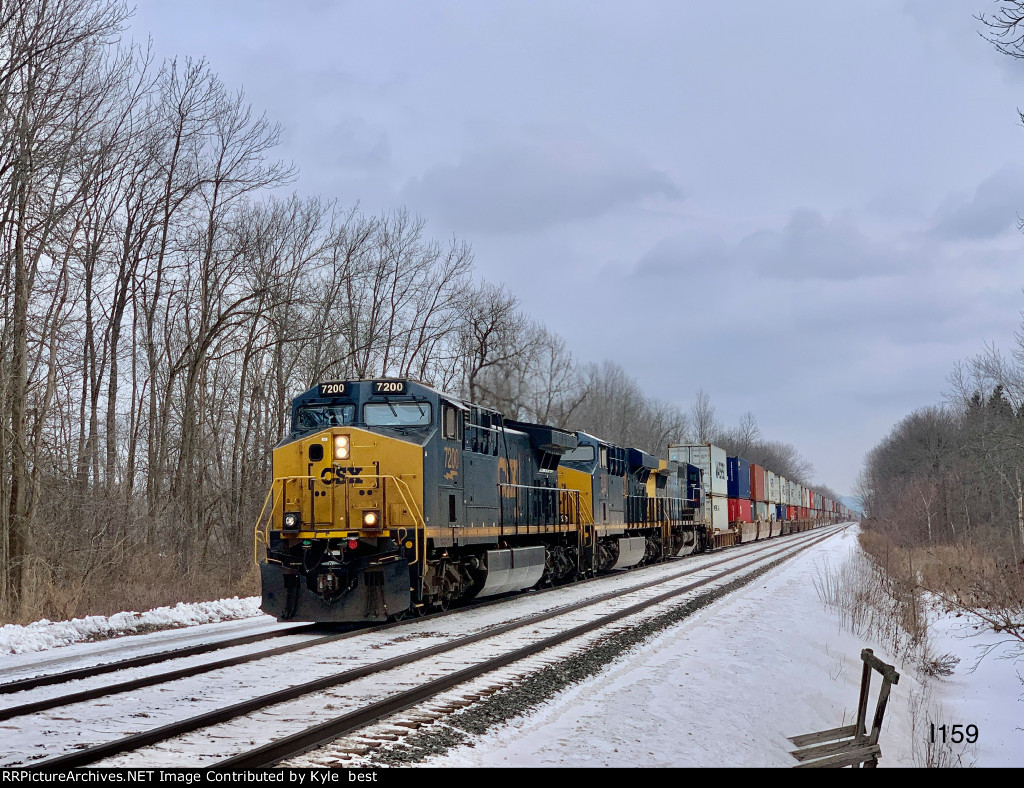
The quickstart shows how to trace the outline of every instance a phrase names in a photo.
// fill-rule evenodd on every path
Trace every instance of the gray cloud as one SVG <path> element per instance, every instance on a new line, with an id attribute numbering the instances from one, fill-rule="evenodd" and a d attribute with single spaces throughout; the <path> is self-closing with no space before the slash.
<path id="1" fill-rule="evenodd" d="M 1017 165 L 1006 165 L 981 182 L 976 189 L 972 197 L 950 197 L 937 212 L 930 232 L 937 238 L 955 240 L 993 238 L 1016 226 L 1024 209 L 1024 168 Z"/>
<path id="2" fill-rule="evenodd" d="M 679 200 L 683 195 L 669 176 L 619 152 L 583 142 L 532 141 L 498 145 L 467 151 L 456 165 L 440 165 L 428 170 L 422 177 L 411 179 L 402 191 L 401 199 L 421 210 L 433 213 L 462 231 L 515 232 L 538 230 L 572 221 L 597 218 L 614 210 L 649 198 Z"/>
<path id="3" fill-rule="evenodd" d="M 736 252 L 738 258 L 750 262 L 762 276 L 772 278 L 812 278 L 844 280 L 895 273 L 906 267 L 908 261 L 890 249 L 869 239 L 851 222 L 840 218 L 826 219 L 818 212 L 808 209 L 798 209 L 792 213 L 788 222 L 781 231 L 764 231 L 752 234 L 741 241 Z"/>
<path id="4" fill-rule="evenodd" d="M 748 234 L 732 246 L 718 238 L 687 239 L 680 237 L 664 240 L 641 258 L 635 269 L 635 275 L 688 275 L 718 269 L 745 276 L 753 275 L 766 279 L 806 280 L 811 279 L 844 281 L 897 274 L 917 265 L 918 251 L 902 252 L 868 237 L 851 221 L 840 218 L 827 219 L 816 211 L 801 208 L 792 212 L 788 221 L 781 229 L 765 229 Z"/>
<path id="5" fill-rule="evenodd" d="M 330 152 L 327 158 L 346 168 L 375 170 L 386 166 L 391 163 L 391 146 L 389 136 L 382 130 L 373 128 L 360 118 L 347 118 L 324 132 L 322 148 Z"/>

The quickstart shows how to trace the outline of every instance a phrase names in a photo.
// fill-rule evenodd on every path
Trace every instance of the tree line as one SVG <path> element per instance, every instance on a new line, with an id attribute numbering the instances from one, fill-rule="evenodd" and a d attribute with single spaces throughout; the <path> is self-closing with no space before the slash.
<path id="1" fill-rule="evenodd" d="M 856 491 L 864 504 L 865 518 L 861 544 L 890 577 L 915 594 L 926 590 L 948 609 L 971 615 L 1015 645 L 1013 655 L 1024 655 L 1024 328 L 1011 359 L 992 347 L 956 367 L 950 377 L 951 388 L 943 404 L 920 408 L 907 416 L 868 454 Z"/>
<path id="2" fill-rule="evenodd" d="M 892 530 L 902 542 L 931 544 L 969 541 L 986 543 L 1017 563 L 1024 557 L 1024 331 L 1020 332 L 1015 360 L 1006 357 L 994 347 L 956 366 L 950 377 L 951 387 L 944 403 L 920 408 L 907 416 L 869 453 L 857 486 L 867 514 L 875 528 Z"/>
<path id="3" fill-rule="evenodd" d="M 9 0 L 0 4 L 0 417 L 0 618 L 7 620 L 106 612 L 187 595 L 210 595 L 252 589 L 252 527 L 269 485 L 271 449 L 285 433 L 291 397 L 321 380 L 394 376 L 415 378 L 526 420 L 585 430 L 663 456 L 668 442 L 701 437 L 690 428 L 711 413 L 702 435 L 732 439 L 713 419 L 708 397 L 690 412 L 647 396 L 618 364 L 578 364 L 563 339 L 529 316 L 506 288 L 478 278 L 471 247 L 460 238 L 433 239 L 422 219 L 403 209 L 372 216 L 328 198 L 287 194 L 298 173 L 273 155 L 282 131 L 199 60 L 157 62 L 149 47 L 122 43 L 131 10 L 122 0 Z M 811 470 L 790 445 L 769 443 L 742 427 L 735 437 L 758 445 L 767 466 L 799 480 Z"/>

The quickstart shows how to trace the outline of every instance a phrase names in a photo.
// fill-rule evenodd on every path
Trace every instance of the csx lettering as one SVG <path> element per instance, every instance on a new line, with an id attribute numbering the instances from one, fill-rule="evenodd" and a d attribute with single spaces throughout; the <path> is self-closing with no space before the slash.
<path id="1" fill-rule="evenodd" d="M 519 484 L 519 461 L 515 459 L 506 460 L 503 456 L 499 460 L 499 466 L 502 476 L 502 483 L 509 484 Z"/>
<path id="2" fill-rule="evenodd" d="M 363 471 L 363 467 L 355 467 L 347 468 L 339 466 L 335 466 L 332 468 L 325 468 L 321 474 L 321 482 L 326 485 L 339 484 L 364 484 L 364 480 L 358 476 Z"/>

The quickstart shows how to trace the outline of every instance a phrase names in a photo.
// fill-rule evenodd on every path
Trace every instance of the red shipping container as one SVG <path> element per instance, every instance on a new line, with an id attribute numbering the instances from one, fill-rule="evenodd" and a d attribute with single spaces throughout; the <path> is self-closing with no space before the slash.
<path id="1" fill-rule="evenodd" d="M 810 518 L 810 511 L 808 507 L 800 507 L 801 515 L 800 519 L 806 520 Z"/>
<path id="2" fill-rule="evenodd" d="M 750 464 L 750 499 L 753 501 L 759 501 L 763 502 L 767 501 L 767 477 L 764 467 L 754 464 Z"/>
<path id="3" fill-rule="evenodd" d="M 751 503 L 749 500 L 736 498 L 728 498 L 729 523 L 742 522 L 747 523 L 752 522 L 751 515 Z"/>
<path id="4" fill-rule="evenodd" d="M 798 517 L 798 512 L 797 507 L 793 506 L 786 506 L 787 510 L 786 519 L 789 521 L 795 521 Z"/>

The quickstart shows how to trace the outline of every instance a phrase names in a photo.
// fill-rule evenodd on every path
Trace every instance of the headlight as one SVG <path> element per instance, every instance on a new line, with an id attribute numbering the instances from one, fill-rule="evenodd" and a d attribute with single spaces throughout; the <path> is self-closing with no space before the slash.
<path id="1" fill-rule="evenodd" d="M 333 454 L 334 460 L 345 460 L 349 459 L 350 453 L 350 439 L 348 435 L 335 435 L 333 439 Z"/>
<path id="2" fill-rule="evenodd" d="M 380 518 L 378 511 L 368 510 L 369 511 L 364 511 L 362 520 L 365 527 L 371 528 L 378 527 Z"/>
<path id="3" fill-rule="evenodd" d="M 294 530 L 298 529 L 301 523 L 301 516 L 299 512 L 286 512 L 283 517 L 283 528 L 289 530 Z"/>

